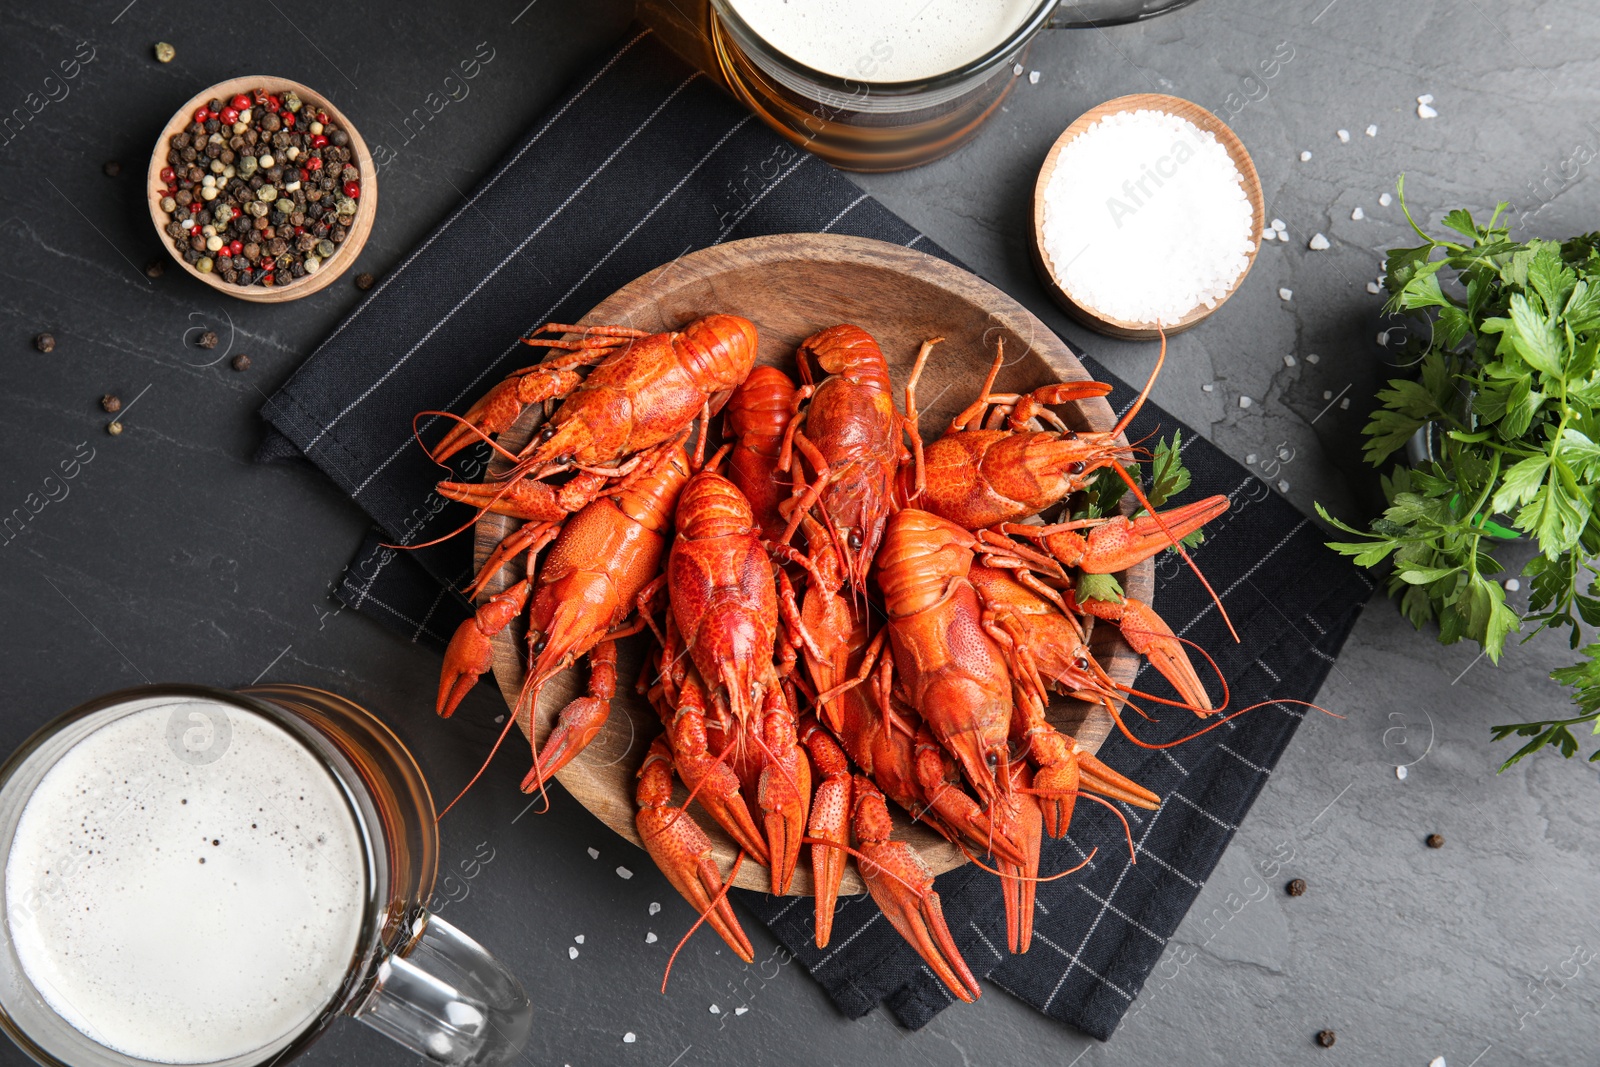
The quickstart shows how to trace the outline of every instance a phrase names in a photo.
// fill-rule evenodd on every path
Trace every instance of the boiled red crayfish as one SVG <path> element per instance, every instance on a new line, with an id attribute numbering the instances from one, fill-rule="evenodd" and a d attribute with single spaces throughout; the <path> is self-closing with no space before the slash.
<path id="1" fill-rule="evenodd" d="M 937 339 L 921 345 L 898 412 L 887 360 L 874 339 L 857 325 L 822 328 L 799 345 L 800 387 L 776 368 L 755 368 L 756 327 L 738 316 L 708 315 L 670 333 L 550 326 L 578 340 L 528 339 L 560 353 L 515 373 L 478 402 L 437 447 L 439 459 L 507 431 L 528 404 L 562 401 L 523 450 L 503 450 L 505 474 L 484 484 L 440 483 L 446 496 L 528 521 L 491 556 L 472 589 L 523 555 L 530 575 L 487 601 L 452 640 L 438 703 L 447 715 L 489 665 L 492 636 L 529 610 L 528 702 L 559 671 L 588 655 L 590 686 L 562 711 L 523 788 L 538 788 L 576 756 L 603 725 L 616 686 L 617 640 L 647 626 L 660 644 L 639 684 L 664 726 L 639 771 L 637 830 L 671 882 L 742 959 L 752 950 L 725 896 L 745 856 L 768 867 L 772 892 L 787 892 L 807 843 L 816 887 L 816 943 L 830 941 L 834 902 L 851 854 L 875 900 L 957 998 L 973 1000 L 980 992 L 946 928 L 930 873 L 910 847 L 892 839 L 886 796 L 967 851 L 990 856 L 1001 879 L 1011 950 L 1028 950 L 1042 836 L 1065 834 L 1078 796 L 1097 794 L 1148 809 L 1160 801 L 1051 726 L 1045 712 L 1051 689 L 1102 703 L 1113 714 L 1134 690 L 1115 684 L 1089 653 L 1079 615 L 1115 621 L 1202 715 L 1212 706 L 1175 636 L 1139 601 L 1078 599 L 1070 572 L 1112 573 L 1173 544 L 1227 507 L 1220 497 L 1164 513 L 1039 525 L 1035 517 L 1133 454 L 1121 434 L 1151 387 L 1110 432 L 1073 432 L 1049 406 L 1106 395 L 1108 385 L 1077 381 L 1022 394 L 994 394 L 1002 351 L 976 399 L 925 449 L 917 432 L 916 381 Z M 733 872 L 721 874 L 704 830 L 672 796 L 673 776 L 742 850 Z M 721 407 L 728 443 L 702 468 L 712 416 Z"/>

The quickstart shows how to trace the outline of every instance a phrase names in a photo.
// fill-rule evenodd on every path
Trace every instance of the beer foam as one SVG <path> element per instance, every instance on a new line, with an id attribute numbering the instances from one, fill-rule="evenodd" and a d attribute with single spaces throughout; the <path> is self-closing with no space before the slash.
<path id="1" fill-rule="evenodd" d="M 265 1049 L 297 1033 L 315 1019 L 337 992 L 357 950 L 367 889 L 365 850 L 355 815 L 337 782 L 303 744 L 275 722 L 236 708 L 194 700 L 146 707 L 109 722 L 76 744 L 45 774 L 22 812 L 5 869 L 6 920 L 22 970 L 52 1008 L 85 1036 L 132 1057 L 166 1063 L 207 1063 Z"/>
<path id="2" fill-rule="evenodd" d="M 772 47 L 804 65 L 837 77 L 867 82 L 917 81 L 950 71 L 998 47 L 1025 22 L 1038 0 L 826 0 L 727 0 L 743 20 Z"/>

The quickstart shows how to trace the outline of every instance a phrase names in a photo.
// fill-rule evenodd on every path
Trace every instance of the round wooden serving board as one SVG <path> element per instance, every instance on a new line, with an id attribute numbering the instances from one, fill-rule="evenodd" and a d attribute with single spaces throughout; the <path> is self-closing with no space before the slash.
<path id="1" fill-rule="evenodd" d="M 1004 338 L 1007 363 L 996 384 L 997 391 L 1026 391 L 1049 383 L 1090 378 L 1062 341 L 1022 306 L 984 281 L 937 258 L 887 243 L 836 235 L 796 234 L 761 237 L 704 249 L 660 267 L 619 290 L 585 316 L 580 325 L 618 324 L 664 332 L 713 311 L 743 315 L 757 324 L 760 337 L 759 361 L 794 373 L 793 352 L 801 339 L 838 322 L 858 324 L 878 339 L 900 391 L 921 341 L 943 335 L 926 366 L 918 393 L 923 437 L 932 440 L 975 397 L 992 360 L 996 339 Z M 645 653 L 645 642 L 637 637 L 622 641 L 619 690 L 606 726 L 586 750 L 557 776 L 562 785 L 609 827 L 636 844 L 634 775 L 650 742 L 661 730 L 659 718 L 633 690 Z M 515 708 L 525 675 L 525 619 L 494 637 L 494 674 L 508 705 Z M 1113 725 L 1103 709 L 1058 697 L 1049 711 L 1051 721 L 1095 752 Z M 896 837 L 912 842 L 937 873 L 959 866 L 966 858 L 944 839 L 896 811 Z M 538 702 L 534 732 L 541 747 L 559 710 L 581 691 L 584 676 L 569 670 L 548 684 Z M 1130 684 L 1139 663 L 1113 626 L 1095 628 L 1090 645 L 1115 680 Z M 1116 423 L 1112 409 L 1102 398 L 1059 409 L 1074 429 L 1108 430 Z M 475 527 L 478 563 L 521 521 L 488 514 Z M 1127 593 L 1148 601 L 1153 591 L 1153 564 L 1147 561 L 1120 576 Z M 715 843 L 717 862 L 725 872 L 735 859 L 736 847 L 696 805 L 699 821 Z M 499 441 L 513 452 L 523 446 L 541 419 L 532 408 Z M 766 869 L 746 862 L 736 884 L 759 891 L 769 887 Z M 521 561 L 503 570 L 485 597 L 526 577 Z M 802 858 L 792 891 L 811 893 L 809 862 Z M 846 874 L 843 893 L 865 892 L 853 869 Z M 525 707 L 517 720 L 525 735 L 529 728 Z"/>

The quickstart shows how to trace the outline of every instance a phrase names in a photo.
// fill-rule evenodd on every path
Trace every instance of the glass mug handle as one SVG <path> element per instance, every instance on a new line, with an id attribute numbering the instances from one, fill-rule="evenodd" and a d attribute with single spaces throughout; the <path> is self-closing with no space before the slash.
<path id="1" fill-rule="evenodd" d="M 459 1067 L 508 1063 L 521 1051 L 532 1023 L 532 1006 L 519 981 L 475 941 L 439 917 L 425 913 L 417 920 L 420 936 L 414 936 L 409 949 L 380 961 L 375 986 L 364 1002 L 352 1012 L 353 1017 L 432 1062 Z"/>

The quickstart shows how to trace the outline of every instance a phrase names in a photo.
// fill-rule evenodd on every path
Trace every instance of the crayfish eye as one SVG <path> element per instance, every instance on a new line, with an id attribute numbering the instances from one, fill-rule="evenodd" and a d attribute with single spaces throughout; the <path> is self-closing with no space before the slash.
<path id="1" fill-rule="evenodd" d="M 551 422 L 547 422 L 539 429 L 539 439 L 542 441 L 548 441 L 556 433 L 556 427 Z"/>
<path id="2" fill-rule="evenodd" d="M 862 547 L 863 543 L 862 531 L 858 528 L 852 528 L 846 538 L 850 548 L 858 550 Z"/>
<path id="3" fill-rule="evenodd" d="M 530 648 L 533 654 L 536 656 L 542 653 L 548 644 L 548 635 L 540 633 L 537 637 L 530 636 Z"/>
<path id="4" fill-rule="evenodd" d="M 1086 463 L 1079 461 L 1069 465 L 1068 472 L 1073 475 L 1077 475 L 1083 473 L 1086 468 Z"/>
<path id="5" fill-rule="evenodd" d="M 987 754 L 986 759 L 988 767 L 992 770 L 996 769 L 998 765 L 998 755 L 992 751 Z"/>
<path id="6" fill-rule="evenodd" d="M 1075 666 L 1082 671 L 1087 671 L 1089 667 L 1088 657 L 1080 656 L 1075 660 Z"/>

